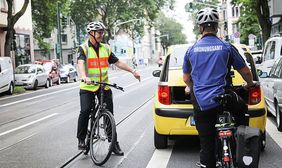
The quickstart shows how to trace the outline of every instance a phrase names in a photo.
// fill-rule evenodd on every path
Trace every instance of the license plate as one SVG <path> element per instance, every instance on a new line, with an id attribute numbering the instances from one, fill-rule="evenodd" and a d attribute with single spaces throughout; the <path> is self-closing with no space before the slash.
<path id="1" fill-rule="evenodd" d="M 195 120 L 193 116 L 191 116 L 190 119 L 190 124 L 191 126 L 195 126 Z"/>

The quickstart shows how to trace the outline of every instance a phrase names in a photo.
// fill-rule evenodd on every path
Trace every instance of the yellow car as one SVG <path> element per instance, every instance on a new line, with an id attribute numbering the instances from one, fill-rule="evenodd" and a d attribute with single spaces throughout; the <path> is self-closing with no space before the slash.
<path id="1" fill-rule="evenodd" d="M 163 65 L 162 70 L 156 70 L 153 72 L 153 76 L 160 77 L 157 90 L 155 94 L 154 110 L 154 143 L 156 148 L 159 149 L 166 148 L 168 139 L 169 136 L 178 135 L 199 135 L 194 125 L 193 112 L 193 106 L 189 95 L 185 95 L 184 91 L 185 85 L 183 78 L 182 66 L 185 53 L 189 46 L 185 45 L 181 46 L 174 46 L 167 55 Z M 259 85 L 258 87 L 249 91 L 241 91 L 238 93 L 248 104 L 248 112 L 246 116 L 250 127 L 260 128 L 262 135 L 262 150 L 265 146 L 265 130 L 267 113 L 262 89 Z M 251 70 L 255 81 L 258 81 L 257 71 L 250 52 L 243 50 L 244 45 L 234 45 L 238 50 Z M 240 86 L 245 82 L 237 71 L 233 71 L 232 75 L 233 85 L 235 88 Z"/>

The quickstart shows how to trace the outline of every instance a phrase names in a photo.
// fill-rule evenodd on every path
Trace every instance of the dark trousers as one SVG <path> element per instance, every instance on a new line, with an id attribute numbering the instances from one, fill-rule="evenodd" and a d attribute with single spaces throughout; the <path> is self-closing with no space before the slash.
<path id="1" fill-rule="evenodd" d="M 81 109 L 78 120 L 77 133 L 77 138 L 83 140 L 86 138 L 88 124 L 90 112 L 91 112 L 91 107 L 93 106 L 92 102 L 96 103 L 95 100 L 95 95 L 98 95 L 99 99 L 100 97 L 100 88 L 97 92 L 93 92 L 82 90 L 80 90 L 80 103 Z M 110 90 L 105 90 L 104 93 L 104 101 L 107 105 L 106 107 L 109 111 L 113 113 L 113 106 L 112 91 Z"/>
<path id="2" fill-rule="evenodd" d="M 216 166 L 216 161 L 215 152 L 216 146 L 215 142 L 216 138 L 216 130 L 215 125 L 217 121 L 217 117 L 219 113 L 223 110 L 221 106 L 218 106 L 218 107 L 203 111 L 202 111 L 198 108 L 194 108 L 194 113 L 196 128 L 199 134 L 201 150 L 200 151 L 200 160 L 201 164 L 206 165 L 206 168 L 215 168 Z M 232 94 L 232 98 L 228 104 L 227 110 L 230 111 L 230 112 L 235 119 L 236 126 L 243 125 L 247 125 L 245 117 L 245 113 L 247 112 L 248 108 L 244 101 L 233 92 Z"/>
<path id="3" fill-rule="evenodd" d="M 208 110 L 204 111 L 196 110 L 194 115 L 195 119 L 196 128 L 199 134 L 201 151 L 200 149 L 200 160 L 201 164 L 205 165 L 209 168 L 215 168 L 216 166 L 215 148 L 215 144 L 216 130 L 215 126 L 217 119 L 217 115 L 220 110 L 222 110 L 218 107 Z"/>

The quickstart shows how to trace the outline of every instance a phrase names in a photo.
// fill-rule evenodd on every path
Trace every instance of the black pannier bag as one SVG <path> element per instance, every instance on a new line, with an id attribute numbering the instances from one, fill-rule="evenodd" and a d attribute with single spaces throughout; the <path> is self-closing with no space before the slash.
<path id="1" fill-rule="evenodd" d="M 242 125 L 237 128 L 236 139 L 237 139 L 236 148 L 236 158 L 238 166 L 238 168 L 258 168 L 261 146 L 261 134 L 259 129 L 257 128 L 253 128 L 246 126 L 242 126 Z"/>

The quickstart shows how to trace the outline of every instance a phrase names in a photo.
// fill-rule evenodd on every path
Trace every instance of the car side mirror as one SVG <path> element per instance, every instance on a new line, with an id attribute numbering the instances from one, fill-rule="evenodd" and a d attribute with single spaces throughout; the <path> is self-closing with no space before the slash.
<path id="1" fill-rule="evenodd" d="M 156 70 L 152 72 L 152 75 L 155 77 L 160 77 L 161 70 Z"/>

